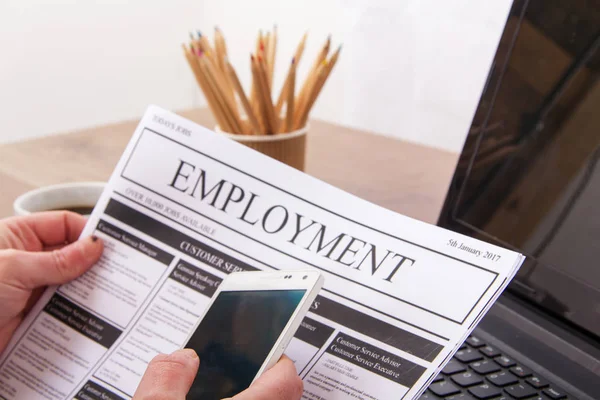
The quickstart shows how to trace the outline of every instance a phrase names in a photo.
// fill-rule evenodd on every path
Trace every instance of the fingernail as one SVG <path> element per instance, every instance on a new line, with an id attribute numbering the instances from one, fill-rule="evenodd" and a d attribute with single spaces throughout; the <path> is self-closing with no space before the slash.
<path id="1" fill-rule="evenodd" d="M 170 356 L 174 361 L 178 361 L 184 363 L 188 363 L 192 360 L 195 360 L 194 361 L 198 359 L 198 355 L 197 354 L 194 350 L 190 349 L 183 349 L 173 352 Z"/>
<path id="2" fill-rule="evenodd" d="M 91 238 L 92 242 L 97 242 L 98 238 L 96 235 L 92 235 Z"/>

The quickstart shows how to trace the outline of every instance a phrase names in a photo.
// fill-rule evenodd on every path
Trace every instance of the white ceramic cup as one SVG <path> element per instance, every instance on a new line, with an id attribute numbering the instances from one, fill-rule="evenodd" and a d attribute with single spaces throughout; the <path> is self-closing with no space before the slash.
<path id="1" fill-rule="evenodd" d="M 13 203 L 13 207 L 15 215 L 26 215 L 37 212 L 78 207 L 94 207 L 105 187 L 105 182 L 76 182 L 42 187 L 25 193 L 18 197 Z"/>

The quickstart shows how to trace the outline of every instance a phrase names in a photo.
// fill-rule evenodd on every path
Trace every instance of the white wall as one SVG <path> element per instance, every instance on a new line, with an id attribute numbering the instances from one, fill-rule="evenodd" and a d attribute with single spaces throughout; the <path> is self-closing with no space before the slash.
<path id="1" fill-rule="evenodd" d="M 200 29 L 212 36 L 213 26 L 218 25 L 225 34 L 232 60 L 244 82 L 249 80 L 248 60 L 258 29 L 269 29 L 276 22 L 279 29 L 278 65 L 275 80 L 278 89 L 296 44 L 305 30 L 309 30 L 309 40 L 300 71 L 302 78 L 328 33 L 332 33 L 334 45 L 344 42 L 342 56 L 312 115 L 330 121 L 455 151 L 460 150 L 481 91 L 512 0 L 481 1 L 477 0 L 392 0 L 388 1 L 350 0 L 178 0 L 164 1 L 146 0 L 94 2 L 90 0 L 53 2 L 52 6 L 41 0 L 1 0 L 0 5 L 0 36 L 3 52 L 0 64 L 0 141 L 8 141 L 140 116 L 146 104 L 154 103 L 173 109 L 183 109 L 204 104 L 180 51 L 180 43 L 186 40 L 189 29 Z"/>
<path id="2" fill-rule="evenodd" d="M 204 104 L 181 52 L 180 43 L 186 39 L 188 27 L 195 26 L 202 13 L 202 0 L 143 1 L 39 0 L 0 0 L 0 142 L 16 140 L 141 116 L 147 104 L 156 103 L 176 110 Z"/>

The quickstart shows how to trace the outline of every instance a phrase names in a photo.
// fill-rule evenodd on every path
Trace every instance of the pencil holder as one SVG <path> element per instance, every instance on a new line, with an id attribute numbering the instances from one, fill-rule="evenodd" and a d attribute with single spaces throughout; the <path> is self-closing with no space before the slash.
<path id="1" fill-rule="evenodd" d="M 301 171 L 304 171 L 305 166 L 306 148 L 306 144 L 308 128 L 308 124 L 302 128 L 292 132 L 269 135 L 256 135 L 234 134 L 225 132 L 217 125 L 215 129 L 216 132 L 236 141 Z"/>

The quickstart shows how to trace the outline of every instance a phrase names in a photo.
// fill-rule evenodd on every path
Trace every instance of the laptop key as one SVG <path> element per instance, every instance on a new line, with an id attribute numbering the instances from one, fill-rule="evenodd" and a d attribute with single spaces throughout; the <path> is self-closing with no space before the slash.
<path id="1" fill-rule="evenodd" d="M 518 383 L 519 380 L 513 375 L 503 370 L 502 372 L 491 374 L 486 377 L 486 379 L 495 385 L 501 387 Z"/>
<path id="2" fill-rule="evenodd" d="M 566 394 L 563 393 L 552 387 L 548 387 L 542 391 L 544 395 L 548 396 L 549 397 L 554 400 L 563 399 L 567 397 Z"/>
<path id="3" fill-rule="evenodd" d="M 483 359 L 482 355 L 476 350 L 468 348 L 469 349 L 461 350 L 455 353 L 454 358 L 464 363 L 468 363 L 479 360 Z"/>
<path id="4" fill-rule="evenodd" d="M 490 360 L 482 360 L 484 361 L 480 361 L 474 362 L 469 365 L 471 369 L 472 369 L 478 373 L 483 375 L 487 375 L 489 373 L 495 372 L 500 370 L 501 369 L 499 365 L 494 362 Z"/>
<path id="5" fill-rule="evenodd" d="M 424 393 L 419 397 L 419 400 L 438 400 L 439 398 L 428 391 Z"/>
<path id="6" fill-rule="evenodd" d="M 499 396 L 501 393 L 500 389 L 496 388 L 496 387 L 489 384 L 483 384 L 481 385 L 472 387 L 468 389 L 468 392 L 474 396 L 479 399 L 490 399 Z"/>
<path id="7" fill-rule="evenodd" d="M 528 378 L 527 377 L 526 382 L 535 388 L 540 389 L 549 386 L 549 382 L 548 382 L 543 379 L 536 376 L 532 376 Z"/>
<path id="8" fill-rule="evenodd" d="M 500 355 L 502 356 L 495 358 L 495 362 L 499 364 L 501 366 L 505 368 L 508 368 L 513 366 L 516 365 L 516 362 L 504 355 Z"/>
<path id="9" fill-rule="evenodd" d="M 442 374 L 438 374 L 432 381 L 432 383 L 434 383 L 440 381 L 444 379 L 444 376 Z"/>
<path id="10" fill-rule="evenodd" d="M 446 375 L 451 375 L 456 373 L 465 371 L 466 367 L 461 363 L 455 359 L 451 359 L 446 365 L 441 372 Z"/>
<path id="11" fill-rule="evenodd" d="M 443 400 L 477 400 L 469 394 L 463 392 L 458 394 L 450 396 L 451 397 L 447 397 Z"/>
<path id="12" fill-rule="evenodd" d="M 514 374 L 516 376 L 520 378 L 525 378 L 533 374 L 532 373 L 532 372 L 526 368 L 522 366 L 518 365 L 515 366 L 510 368 L 510 372 Z"/>
<path id="13" fill-rule="evenodd" d="M 483 378 L 479 375 L 469 371 L 457 374 L 451 376 L 451 380 L 455 383 L 463 387 L 468 387 L 473 386 L 479 384 L 483 382 Z"/>
<path id="14" fill-rule="evenodd" d="M 506 387 L 504 389 L 508 394 L 517 399 L 522 399 L 526 398 L 531 397 L 537 394 L 537 391 L 529 385 L 521 384 L 517 384 L 512 386 Z"/>
<path id="15" fill-rule="evenodd" d="M 445 380 L 431 384 L 430 383 L 429 390 L 439 397 L 444 397 L 455 394 L 460 392 L 460 389 L 453 384 Z"/>
<path id="16" fill-rule="evenodd" d="M 492 358 L 497 356 L 501 354 L 500 352 L 491 346 L 487 345 L 487 346 L 480 348 L 479 350 L 485 355 Z"/>
<path id="17" fill-rule="evenodd" d="M 485 344 L 482 340 L 477 337 L 473 336 L 472 336 L 465 340 L 471 346 L 475 348 L 478 348 L 484 346 Z"/>

